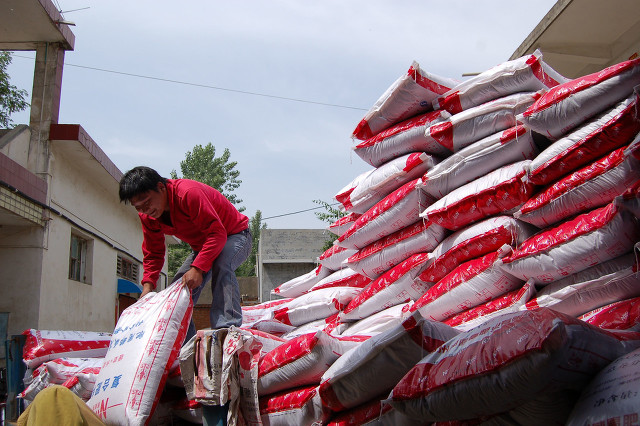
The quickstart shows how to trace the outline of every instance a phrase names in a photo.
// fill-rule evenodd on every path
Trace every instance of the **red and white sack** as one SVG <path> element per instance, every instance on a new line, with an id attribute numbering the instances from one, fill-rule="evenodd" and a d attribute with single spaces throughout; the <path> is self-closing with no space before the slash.
<path id="1" fill-rule="evenodd" d="M 584 270 L 591 266 L 615 258 L 631 251 L 640 237 L 640 228 L 637 217 L 614 203 L 612 203 L 564 222 L 555 227 L 546 229 L 526 240 L 509 255 L 501 260 L 501 267 L 511 274 L 524 280 L 533 278 L 537 284 L 545 284 Z"/>
<path id="2" fill-rule="evenodd" d="M 517 311 L 534 296 L 536 292 L 534 282 L 526 282 L 522 287 L 495 298 L 485 303 L 452 316 L 443 322 L 461 331 L 467 331 L 480 325 L 490 319 L 496 316 Z"/>
<path id="3" fill-rule="evenodd" d="M 285 324 L 275 319 L 271 318 L 272 319 L 263 319 L 251 324 L 249 328 L 252 330 L 256 330 L 272 334 L 280 337 L 285 334 L 295 329 L 297 327 L 287 324 Z"/>
<path id="4" fill-rule="evenodd" d="M 323 373 L 343 354 L 348 350 L 362 344 L 362 339 L 344 338 L 330 335 L 322 330 L 294 338 L 268 353 L 261 359 L 258 368 L 258 378 L 257 387 L 259 395 L 267 395 L 283 390 L 306 385 L 319 384 Z"/>
<path id="5" fill-rule="evenodd" d="M 426 129 L 425 138 L 433 143 L 438 143 L 451 152 L 457 152 L 471 144 L 488 136 L 517 125 L 516 116 L 527 109 L 540 95 L 534 92 L 514 94 L 490 101 L 458 113 L 440 123 L 435 124 Z"/>
<path id="6" fill-rule="evenodd" d="M 338 321 L 336 313 L 328 318 L 316 320 L 300 326 L 281 336 L 286 342 L 302 335 L 322 331 L 334 336 L 340 336 L 342 330 L 346 329 L 347 325 Z"/>
<path id="7" fill-rule="evenodd" d="M 537 232 L 537 229 L 530 225 L 517 220 L 510 216 L 503 216 L 492 217 L 470 225 L 457 231 L 446 238 L 431 252 L 433 259 L 419 276 L 418 279 L 424 282 L 435 284 L 462 263 L 498 250 L 504 245 L 517 246 Z"/>
<path id="8" fill-rule="evenodd" d="M 353 137 L 362 141 L 370 138 L 385 129 L 408 118 L 432 110 L 432 104 L 436 97 L 446 92 L 459 83 L 457 80 L 443 77 L 427 72 L 414 60 L 407 73 L 398 78 L 382 95 L 365 115 L 353 132 Z"/>
<path id="9" fill-rule="evenodd" d="M 272 426 L 285 426 L 298 425 L 302 426 L 321 425 L 328 419 L 330 412 L 323 408 L 316 385 L 294 389 L 288 390 L 276 394 L 264 396 L 260 400 L 260 411 L 262 424 Z"/>
<path id="10" fill-rule="evenodd" d="M 338 236 L 340 236 L 355 223 L 356 219 L 361 215 L 357 213 L 352 212 L 337 220 L 328 226 L 327 230 Z"/>
<path id="11" fill-rule="evenodd" d="M 617 359 L 599 372 L 582 392 L 566 422 L 566 426 L 589 425 L 631 425 L 638 422 L 640 418 L 640 373 L 640 350 L 636 350 Z"/>
<path id="12" fill-rule="evenodd" d="M 294 278 L 280 285 L 271 291 L 271 294 L 287 298 L 295 298 L 306 293 L 318 282 L 322 279 L 328 277 L 333 271 L 330 270 L 322 265 L 320 265 L 313 270 L 307 273 Z"/>
<path id="13" fill-rule="evenodd" d="M 496 266 L 496 261 L 505 254 L 503 250 L 499 250 L 461 264 L 450 273 L 427 290 L 410 308 L 411 313 L 418 310 L 425 318 L 436 321 L 442 321 L 454 315 L 489 301 L 506 293 L 521 288 L 524 282 Z"/>
<path id="14" fill-rule="evenodd" d="M 343 262 L 357 251 L 356 249 L 351 249 L 347 248 L 334 244 L 334 245 L 321 254 L 318 258 L 318 262 L 324 267 L 332 271 L 337 271 L 344 268 Z"/>
<path id="15" fill-rule="evenodd" d="M 395 305 L 384 310 L 352 323 L 349 323 L 345 330 L 339 335 L 344 336 L 374 336 L 383 333 L 392 328 L 402 323 L 409 309 L 411 302 L 408 303 Z"/>
<path id="16" fill-rule="evenodd" d="M 263 355 L 267 353 L 281 345 L 287 341 L 285 339 L 270 333 L 264 332 L 263 331 L 245 328 L 241 328 L 248 332 L 262 345 L 261 350 Z"/>
<path id="17" fill-rule="evenodd" d="M 111 339 L 111 334 L 102 332 L 80 331 L 38 330 L 33 329 L 29 329 L 21 333 L 27 337 L 23 348 L 23 360 L 27 367 L 32 369 L 37 367 L 43 362 L 63 357 L 104 357 L 108 350 Z"/>
<path id="18" fill-rule="evenodd" d="M 430 259 L 429 253 L 420 253 L 411 256 L 382 275 L 374 280 L 357 295 L 339 314 L 340 320 L 344 322 L 357 321 L 396 305 L 418 299 L 429 288 L 424 284 L 415 280 Z"/>
<path id="19" fill-rule="evenodd" d="M 598 371 L 617 358 L 640 347 L 640 333 L 617 334 L 599 329 L 567 315 L 544 308 L 536 310 L 503 315 L 488 321 L 476 328 L 457 335 L 420 361 L 393 389 L 389 401 L 395 408 L 416 419 L 438 421 L 474 419 L 506 412 L 548 393 L 581 390 Z"/>
<path id="20" fill-rule="evenodd" d="M 351 287 L 331 287 L 312 291 L 296 298 L 290 302 L 284 307 L 275 311 L 273 317 L 276 320 L 288 325 L 299 326 L 315 320 L 327 318 L 332 315 L 340 311 L 349 304 L 351 300 L 359 294 L 362 290 L 361 288 Z"/>
<path id="21" fill-rule="evenodd" d="M 330 417 L 327 426 L 409 426 L 427 426 L 431 423 L 422 422 L 409 418 L 396 410 L 388 404 L 383 405 L 381 399 L 387 396 L 385 395 L 376 399 L 349 410 L 337 413 Z"/>
<path id="22" fill-rule="evenodd" d="M 64 382 L 62 385 L 68 388 L 85 402 L 89 400 L 93 392 L 100 369 L 99 367 L 92 367 L 83 369 L 72 378 Z"/>
<path id="23" fill-rule="evenodd" d="M 504 62 L 485 71 L 461 83 L 434 101 L 434 109 L 443 109 L 453 114 L 501 97 L 520 92 L 535 92 L 539 90 L 550 88 L 569 81 L 543 61 L 541 52 L 537 50 L 533 53 L 510 61 Z"/>
<path id="24" fill-rule="evenodd" d="M 115 424 L 146 424 L 153 413 L 162 392 L 169 370 L 179 353 L 186 334 L 192 311 L 191 293 L 179 281 L 157 293 L 150 293 L 125 310 L 120 317 L 113 333 L 111 343 L 98 377 L 94 392 L 87 404 L 104 422 Z"/>
<path id="25" fill-rule="evenodd" d="M 514 217 L 542 228 L 557 223 L 564 219 L 607 204 L 613 201 L 615 197 L 622 194 L 640 179 L 640 136 L 637 142 L 628 147 L 619 148 L 588 166 L 577 171 L 561 179 L 525 203 L 518 211 L 514 213 Z"/>
<path id="26" fill-rule="evenodd" d="M 382 394 L 388 393 L 409 370 L 428 353 L 432 352 L 459 333 L 452 328 L 442 323 L 426 320 L 418 313 L 414 313 L 400 324 L 384 333 L 372 337 L 355 348 L 347 352 L 334 362 L 322 376 L 319 392 L 324 405 L 335 411 L 341 411 L 358 406 Z"/>
<path id="27" fill-rule="evenodd" d="M 31 375 L 31 379 L 25 389 L 18 396 L 31 402 L 40 391 L 52 385 L 61 385 L 73 378 L 83 370 L 91 368 L 96 368 L 99 370 L 103 363 L 103 358 L 82 358 L 64 357 L 44 362 L 39 367 L 35 369 Z"/>
<path id="28" fill-rule="evenodd" d="M 265 302 L 251 306 L 242 306 L 243 320 L 243 325 L 249 325 L 264 319 L 270 319 L 274 310 L 284 306 L 281 305 L 288 303 L 294 298 L 284 298 Z"/>
<path id="29" fill-rule="evenodd" d="M 528 200 L 534 192 L 535 186 L 528 180 L 527 175 L 531 161 L 525 160 L 505 166 L 460 187 L 432 204 L 421 213 L 420 217 L 438 224 L 452 231 L 460 229 L 474 222 L 499 214 L 504 214 L 518 207 Z"/>
<path id="30" fill-rule="evenodd" d="M 636 331 L 640 331 L 640 297 L 637 297 L 615 302 L 601 307 L 586 313 L 578 317 L 580 319 L 588 323 L 603 329 L 628 330 L 631 329 Z"/>
<path id="31" fill-rule="evenodd" d="M 548 91 L 517 119 L 535 131 L 556 140 L 572 129 L 610 107 L 631 94 L 635 86 L 640 84 L 640 59 L 635 59 L 616 64 L 596 73 L 577 78 L 556 86 Z"/>
<path id="32" fill-rule="evenodd" d="M 611 109 L 577 128 L 552 144 L 538 155 L 532 162 L 530 172 L 530 180 L 537 185 L 546 185 L 556 181 L 563 176 L 588 164 L 605 155 L 615 149 L 629 144 L 640 130 L 640 120 L 637 115 L 638 93 L 626 98 Z"/>
<path id="33" fill-rule="evenodd" d="M 439 110 L 416 116 L 395 125 L 356 145 L 352 150 L 362 159 L 376 168 L 393 159 L 411 152 L 424 152 L 434 155 L 444 157 L 450 154 L 450 151 L 438 143 L 425 137 L 425 132 L 427 128 L 452 116 L 447 111 Z"/>
<path id="34" fill-rule="evenodd" d="M 345 264 L 350 268 L 372 279 L 376 278 L 411 255 L 419 253 L 430 252 L 446 237 L 448 231 L 436 224 L 425 221 L 419 221 L 411 225 L 368 245 L 355 253 L 346 260 Z"/>
<path id="35" fill-rule="evenodd" d="M 538 149 L 532 138 L 531 131 L 521 126 L 515 126 L 503 131 L 493 134 L 473 143 L 443 160 L 427 172 L 422 178 L 422 189 L 438 200 L 456 189 L 501 167 L 523 160 L 531 160 L 538 155 Z"/>
<path id="36" fill-rule="evenodd" d="M 617 301 L 640 296 L 640 276 L 634 254 L 632 253 L 605 263 L 613 263 L 602 268 L 596 268 L 581 275 L 582 280 L 577 282 L 575 277 L 571 277 L 551 283 L 539 291 L 537 297 L 528 302 L 522 309 L 536 309 L 540 307 L 546 307 L 577 317 L 592 310 Z M 627 266 L 614 272 L 597 275 L 595 273 L 604 269 L 616 268 L 623 266 Z"/>
<path id="37" fill-rule="evenodd" d="M 364 213 L 387 196 L 405 184 L 422 176 L 437 163 L 437 159 L 425 153 L 415 152 L 394 159 L 373 170 L 350 192 L 337 194 L 335 199 L 342 204 L 341 208 L 347 211 L 353 211 L 357 213 Z"/>
<path id="38" fill-rule="evenodd" d="M 346 287 L 363 288 L 371 282 L 371 278 L 363 275 L 349 267 L 344 267 L 344 268 L 332 273 L 331 275 L 321 280 L 311 288 L 311 291 L 334 287 Z"/>
<path id="39" fill-rule="evenodd" d="M 343 234 L 337 239 L 337 244 L 343 247 L 360 249 L 382 238 L 419 221 L 419 214 L 436 199 L 419 189 L 420 179 L 416 179 L 404 185 L 386 197 L 372 208 L 358 218 L 354 224 Z"/>

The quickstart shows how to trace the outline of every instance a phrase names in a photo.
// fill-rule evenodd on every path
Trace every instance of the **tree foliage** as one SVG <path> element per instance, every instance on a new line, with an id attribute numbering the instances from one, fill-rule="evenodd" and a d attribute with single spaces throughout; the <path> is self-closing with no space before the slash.
<path id="1" fill-rule="evenodd" d="M 10 84 L 10 79 L 7 73 L 7 69 L 12 60 L 10 52 L 0 51 L 0 127 L 7 128 L 11 127 L 13 123 L 10 114 L 24 110 L 30 105 L 25 100 L 28 94 L 25 90 L 19 89 L 15 86 Z"/>
<path id="2" fill-rule="evenodd" d="M 347 214 L 325 201 L 321 200 L 313 200 L 314 203 L 318 204 L 326 210 L 319 212 L 315 212 L 316 217 L 322 221 L 328 223 L 329 225 L 333 223 Z M 326 250 L 330 248 L 338 237 L 337 235 L 330 233 L 330 236 L 323 246 L 323 250 Z"/>
<path id="3" fill-rule="evenodd" d="M 237 269 L 236 274 L 239 276 L 256 276 L 256 267 L 258 250 L 261 231 L 262 230 L 267 228 L 267 224 L 262 222 L 262 213 L 258 209 L 254 216 L 250 220 L 250 230 L 253 237 L 251 253 L 245 262 Z"/>
<path id="4" fill-rule="evenodd" d="M 240 171 L 234 169 L 238 163 L 230 160 L 230 150 L 226 148 L 221 156 L 216 157 L 216 148 L 210 142 L 206 146 L 196 145 L 193 150 L 186 153 L 185 158 L 180 164 L 181 173 L 183 178 L 195 180 L 206 184 L 216 189 L 226 197 L 230 202 L 236 206 L 242 202 L 233 191 L 238 189 L 242 181 L 238 179 Z M 171 173 L 171 178 L 178 178 L 177 174 L 174 169 Z M 238 210 L 243 211 L 245 207 L 240 207 Z"/>
<path id="5" fill-rule="evenodd" d="M 216 148 L 209 142 L 206 146 L 196 145 L 193 150 L 186 153 L 184 160 L 180 162 L 181 178 L 192 179 L 206 184 L 216 189 L 241 211 L 246 209 L 236 205 L 242 202 L 235 193 L 242 182 L 239 178 L 239 171 L 235 169 L 238 163 L 230 160 L 230 150 L 226 148 L 221 156 L 216 157 Z M 253 237 L 253 244 L 250 256 L 237 270 L 237 276 L 255 276 L 255 268 L 260 230 L 266 228 L 266 224 L 262 224 L 262 213 L 258 210 L 254 217 L 250 219 L 250 227 Z M 177 245 L 170 245 L 168 251 L 168 274 L 173 277 L 191 251 L 190 246 L 184 242 Z M 180 178 L 174 169 L 170 174 L 173 179 Z"/>

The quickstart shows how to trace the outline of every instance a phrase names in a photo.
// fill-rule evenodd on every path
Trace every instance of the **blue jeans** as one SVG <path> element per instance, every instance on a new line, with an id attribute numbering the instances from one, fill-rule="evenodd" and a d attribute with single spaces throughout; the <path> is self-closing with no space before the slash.
<path id="1" fill-rule="evenodd" d="M 242 323 L 241 297 L 238 283 L 234 271 L 246 260 L 250 253 L 252 245 L 252 236 L 248 228 L 236 234 L 229 235 L 222 251 L 214 261 L 210 270 L 204 273 L 202 284 L 191 292 L 193 303 L 195 305 L 205 284 L 211 279 L 212 301 L 210 308 L 210 325 L 212 329 L 227 328 L 233 326 L 239 327 Z M 187 258 L 174 277 L 172 283 L 180 279 L 190 268 L 193 261 L 198 253 L 193 251 Z M 196 330 L 192 319 L 188 329 L 185 342 L 195 335 Z"/>

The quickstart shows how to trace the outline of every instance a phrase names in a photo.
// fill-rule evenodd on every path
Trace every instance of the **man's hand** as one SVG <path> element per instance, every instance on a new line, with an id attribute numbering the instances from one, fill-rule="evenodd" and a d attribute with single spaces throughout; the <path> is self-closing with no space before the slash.
<path id="1" fill-rule="evenodd" d="M 202 284 L 203 278 L 203 272 L 197 268 L 192 266 L 183 276 L 182 279 L 183 284 L 190 290 L 192 290 L 198 287 Z"/>
<path id="2" fill-rule="evenodd" d="M 144 282 L 146 283 L 143 283 L 143 288 L 142 292 L 140 296 L 140 299 L 144 297 L 145 295 L 154 290 L 153 284 L 148 282 Z"/>

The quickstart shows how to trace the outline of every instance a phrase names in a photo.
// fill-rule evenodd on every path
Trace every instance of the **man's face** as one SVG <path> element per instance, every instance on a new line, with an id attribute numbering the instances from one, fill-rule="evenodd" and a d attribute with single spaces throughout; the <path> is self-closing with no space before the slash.
<path id="1" fill-rule="evenodd" d="M 130 199 L 131 204 L 138 212 L 143 213 L 156 219 L 160 218 L 160 217 L 167 207 L 166 194 L 166 189 L 163 183 L 158 183 L 158 190 L 150 190 L 137 195 Z"/>

